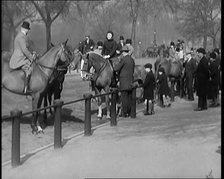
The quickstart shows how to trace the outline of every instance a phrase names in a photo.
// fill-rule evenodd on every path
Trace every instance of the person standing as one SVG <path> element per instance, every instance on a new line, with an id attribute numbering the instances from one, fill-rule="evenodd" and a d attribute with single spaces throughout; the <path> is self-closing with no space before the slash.
<path id="1" fill-rule="evenodd" d="M 148 63 L 144 65 L 145 69 L 147 73 L 145 80 L 143 84 L 143 88 L 144 92 L 143 93 L 143 97 L 145 101 L 145 108 L 144 115 L 151 115 L 155 113 L 154 110 L 154 95 L 155 83 L 155 79 L 154 75 L 152 71 L 152 64 Z"/>
<path id="2" fill-rule="evenodd" d="M 128 54 L 129 48 L 128 50 L 127 46 L 124 46 L 122 49 L 122 57 L 120 61 L 114 68 L 115 72 L 119 73 L 118 74 L 120 85 L 121 94 L 122 108 L 122 115 L 123 117 L 127 117 L 130 116 L 131 109 L 132 93 L 132 89 L 133 78 L 135 63 L 133 58 L 129 55 Z"/>
<path id="3" fill-rule="evenodd" d="M 209 72 L 209 62 L 207 58 L 205 56 L 206 53 L 204 48 L 200 48 L 198 49 L 197 50 L 198 58 L 199 62 L 196 71 L 196 78 L 197 84 L 196 89 L 196 93 L 198 97 L 198 107 L 195 109 L 193 110 L 198 111 L 207 110 L 207 98 L 208 90 Z"/>
<path id="4" fill-rule="evenodd" d="M 29 37 L 27 36 L 30 29 L 30 23 L 26 21 L 24 21 L 21 27 L 21 30 L 17 35 L 14 42 L 14 51 L 10 59 L 9 63 L 9 67 L 12 69 L 19 69 L 21 68 L 25 73 L 25 82 L 24 80 L 25 85 L 23 93 L 24 92 L 25 94 L 31 92 L 29 88 L 29 83 L 31 75 L 32 68 L 31 67 L 32 62 L 35 60 L 36 56 L 36 52 L 32 51 L 31 48 Z"/>
<path id="5" fill-rule="evenodd" d="M 122 54 L 121 53 L 122 47 L 125 45 L 124 38 L 123 36 L 120 36 L 119 43 L 118 41 L 116 53 L 118 55 Z"/>
<path id="6" fill-rule="evenodd" d="M 132 40 L 130 39 L 126 39 L 126 43 L 125 43 L 129 50 L 128 55 L 130 55 L 135 61 L 134 47 L 132 45 Z"/>
<path id="7" fill-rule="evenodd" d="M 170 90 L 168 84 L 168 80 L 167 80 L 168 78 L 163 67 L 160 67 L 158 70 L 157 84 L 159 85 L 158 91 L 159 97 L 161 104 L 162 107 L 169 107 L 171 106 L 170 99 L 169 94 L 170 96 Z"/>
<path id="8" fill-rule="evenodd" d="M 221 90 L 221 57 L 220 50 L 217 48 L 215 48 L 214 51 L 216 55 L 216 59 L 215 62 L 217 63 L 218 67 L 218 74 L 219 72 L 218 81 L 218 93 L 217 100 L 217 104 L 219 104 L 219 90 Z"/>
<path id="9" fill-rule="evenodd" d="M 94 41 L 90 38 L 90 35 L 86 35 L 85 38 L 85 39 L 82 44 L 83 46 L 82 51 L 83 49 L 82 54 L 85 54 L 89 52 L 89 51 L 93 51 L 95 45 Z"/>
<path id="10" fill-rule="evenodd" d="M 185 63 L 185 73 L 184 71 L 186 80 L 186 86 L 188 98 L 189 101 L 194 101 L 193 84 L 194 75 L 197 67 L 196 63 L 196 59 L 193 58 L 191 53 L 193 52 L 188 52 L 190 53 L 187 53 L 186 57 L 187 59 Z"/>
<path id="11" fill-rule="evenodd" d="M 210 74 L 209 83 L 208 87 L 209 85 L 208 95 L 208 99 L 211 99 L 212 101 L 212 103 L 208 106 L 211 107 L 215 107 L 219 106 L 217 99 L 218 95 L 219 77 L 219 66 L 217 62 L 216 61 L 216 56 L 215 52 L 212 52 L 210 55 Z"/>

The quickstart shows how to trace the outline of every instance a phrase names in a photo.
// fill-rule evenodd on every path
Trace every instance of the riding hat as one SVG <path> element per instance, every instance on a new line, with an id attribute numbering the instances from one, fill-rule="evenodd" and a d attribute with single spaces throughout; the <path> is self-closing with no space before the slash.
<path id="1" fill-rule="evenodd" d="M 98 47 L 103 47 L 103 42 L 102 41 L 98 41 L 97 44 Z"/>
<path id="2" fill-rule="evenodd" d="M 215 48 L 214 51 L 215 52 L 218 54 L 220 54 L 219 49 L 217 48 Z"/>
<path id="3" fill-rule="evenodd" d="M 120 36 L 120 40 L 124 40 L 124 37 L 122 36 Z"/>
<path id="4" fill-rule="evenodd" d="M 200 48 L 198 49 L 197 50 L 198 53 L 206 54 L 206 53 L 204 48 Z"/>
<path id="5" fill-rule="evenodd" d="M 127 46 L 128 45 L 124 45 L 122 48 L 121 52 L 129 52 L 129 50 Z"/>
<path id="6" fill-rule="evenodd" d="M 211 52 L 213 53 L 210 53 L 210 58 L 216 59 L 216 55 L 215 52 Z"/>
<path id="7" fill-rule="evenodd" d="M 174 42 L 170 42 L 170 46 L 175 46 Z"/>
<path id="8" fill-rule="evenodd" d="M 132 44 L 132 40 L 130 39 L 126 39 L 126 44 Z"/>
<path id="9" fill-rule="evenodd" d="M 25 21 L 24 21 L 21 27 L 25 28 L 26 29 L 30 30 L 30 26 L 29 22 Z"/>
<path id="10" fill-rule="evenodd" d="M 161 67 L 158 69 L 158 73 L 159 72 L 165 73 L 165 71 L 163 67 Z"/>
<path id="11" fill-rule="evenodd" d="M 148 63 L 143 66 L 146 68 L 148 68 L 152 69 L 152 64 L 150 63 Z"/>
<path id="12" fill-rule="evenodd" d="M 114 34 L 110 29 L 107 33 L 108 35 L 108 33 L 112 34 L 112 38 L 114 35 Z"/>

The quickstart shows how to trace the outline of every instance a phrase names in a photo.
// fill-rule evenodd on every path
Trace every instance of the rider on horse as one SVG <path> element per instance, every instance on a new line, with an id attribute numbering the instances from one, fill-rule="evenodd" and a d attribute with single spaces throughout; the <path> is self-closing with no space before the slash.
<path id="1" fill-rule="evenodd" d="M 105 42 L 104 42 L 102 54 L 103 54 L 105 59 L 109 59 L 109 60 L 113 58 L 114 57 L 116 57 L 117 44 L 115 40 L 113 38 L 114 35 L 112 31 L 108 31 L 107 34 L 106 38 L 107 38 Z M 117 82 L 116 81 L 116 74 L 114 73 L 111 84 L 111 86 L 116 86 Z"/>
<path id="2" fill-rule="evenodd" d="M 30 45 L 29 43 L 29 39 L 27 35 L 30 29 L 30 25 L 29 22 L 25 21 L 24 21 L 21 27 L 21 30 L 16 37 L 14 43 L 14 51 L 12 55 L 9 63 L 9 67 L 12 69 L 17 69 L 21 68 L 25 73 L 25 84 L 24 93 L 28 93 L 30 92 L 28 88 L 28 86 L 32 70 L 31 65 L 33 61 L 36 57 L 36 53 L 35 52 L 31 53 Z"/>

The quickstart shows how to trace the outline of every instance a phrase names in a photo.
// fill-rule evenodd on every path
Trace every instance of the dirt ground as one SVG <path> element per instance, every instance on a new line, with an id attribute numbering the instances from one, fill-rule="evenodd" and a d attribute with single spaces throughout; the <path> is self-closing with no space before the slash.
<path id="1" fill-rule="evenodd" d="M 30 126 L 31 116 L 26 116 L 22 119 L 20 128 L 21 132 L 21 140 L 20 138 L 21 147 L 20 151 L 21 155 L 28 153 L 36 149 L 47 145 L 53 143 L 54 138 L 54 134 L 53 117 L 49 115 L 48 122 L 48 127 L 44 130 L 44 134 L 32 135 Z M 64 106 L 63 105 L 62 120 L 63 118 L 62 126 L 62 130 L 63 138 L 64 138 L 84 130 L 84 101 L 80 102 Z M 62 94 L 62 100 L 65 102 L 82 98 L 84 93 L 90 93 L 89 83 L 81 80 L 80 76 L 75 72 L 71 75 L 67 75 L 64 84 L 64 88 Z M 2 117 L 8 116 L 13 108 L 18 108 L 24 112 L 31 111 L 31 99 L 29 96 L 28 98 L 14 94 L 2 89 Z M 2 164 L 6 161 L 10 160 L 11 156 L 11 120 L 3 120 L 2 123 Z M 218 108 L 210 109 L 210 113 L 214 115 L 210 116 L 212 115 L 203 116 L 203 119 L 206 118 L 206 121 L 210 123 L 213 119 L 217 119 L 214 122 L 221 124 L 221 111 L 220 107 Z M 96 126 L 103 123 L 107 122 L 107 120 L 98 121 L 96 117 L 97 107 L 95 102 L 93 100 L 92 107 L 92 115 L 93 113 L 92 122 L 93 120 L 92 126 Z M 183 103 L 186 103 L 187 101 L 177 98 L 176 98 L 171 107 L 179 106 L 178 110 L 180 110 Z M 135 64 L 144 64 L 149 62 L 154 63 L 155 59 L 137 59 Z M 221 129 L 213 128 L 213 124 L 211 124 L 211 131 L 220 138 Z M 194 114 L 195 122 L 188 125 L 194 125 L 198 123 L 198 119 L 202 119 L 199 112 Z M 174 120 L 178 120 L 184 114 L 180 111 L 180 113 L 174 114 Z M 162 112 L 167 111 L 155 105 L 155 110 Z M 197 101 L 195 100 L 192 104 L 192 109 L 196 106 Z M 142 104 L 137 107 L 142 108 Z M 177 123 L 177 128 L 181 127 Z M 195 126 L 195 130 L 197 130 L 197 126 Z M 175 127 L 172 129 L 175 130 Z M 203 125 L 207 125 L 206 123 Z M 203 133 L 200 135 L 204 135 Z"/>

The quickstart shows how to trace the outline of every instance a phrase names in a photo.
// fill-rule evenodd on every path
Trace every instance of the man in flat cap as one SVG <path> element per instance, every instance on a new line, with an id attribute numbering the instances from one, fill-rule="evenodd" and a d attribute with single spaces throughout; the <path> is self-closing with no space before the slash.
<path id="1" fill-rule="evenodd" d="M 123 46 L 121 51 L 122 55 L 122 57 L 119 63 L 114 67 L 114 71 L 118 73 L 120 85 L 121 94 L 122 108 L 122 115 L 123 117 L 127 117 L 130 116 L 131 108 L 131 103 L 132 99 L 131 97 L 132 92 L 131 87 L 132 89 L 133 78 L 135 63 L 133 58 L 128 54 L 129 50 L 127 46 L 125 46 L 127 45 Z"/>
<path id="2" fill-rule="evenodd" d="M 16 37 L 14 43 L 14 51 L 12 55 L 9 63 L 9 67 L 12 69 L 19 69 L 21 68 L 25 73 L 25 79 L 24 84 L 25 82 L 24 92 L 25 94 L 31 91 L 28 89 L 29 85 L 28 86 L 31 74 L 31 65 L 33 61 L 36 57 L 36 53 L 35 52 L 31 52 L 31 45 L 29 39 L 27 35 L 30 29 L 30 25 L 29 22 L 25 21 L 24 21 L 21 27 L 21 30 Z"/>
<path id="3" fill-rule="evenodd" d="M 199 48 L 198 50 L 197 48 L 197 53 L 199 61 L 196 71 L 196 79 L 197 83 L 196 88 L 196 93 L 198 97 L 198 107 L 194 110 L 197 111 L 207 110 L 207 98 L 208 90 L 209 72 L 209 62 L 207 58 L 205 56 L 206 53 L 204 48 Z"/>

